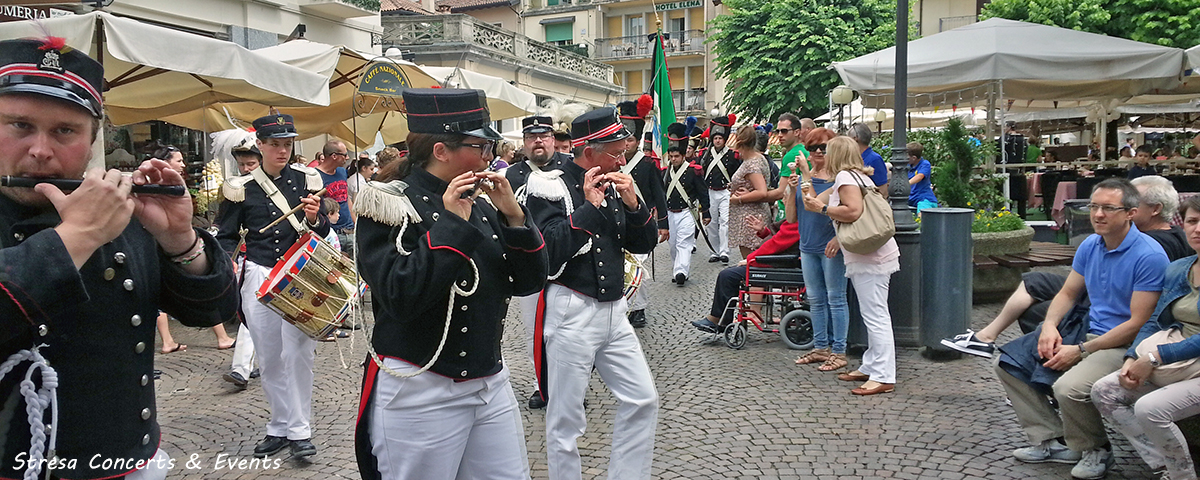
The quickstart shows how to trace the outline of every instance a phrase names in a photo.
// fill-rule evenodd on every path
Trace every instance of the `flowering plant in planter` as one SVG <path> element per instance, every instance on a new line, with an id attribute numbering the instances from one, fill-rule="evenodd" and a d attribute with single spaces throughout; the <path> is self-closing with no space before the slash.
<path id="1" fill-rule="evenodd" d="M 1025 229 L 1024 221 L 1006 208 L 1007 201 L 1001 193 L 1001 183 L 1004 179 L 975 175 L 975 169 L 983 165 L 983 160 L 994 153 L 995 147 L 989 141 L 975 147 L 969 143 L 967 131 L 958 117 L 950 119 L 946 128 L 939 133 L 940 147 L 935 153 L 932 181 L 937 195 L 942 204 L 952 207 L 969 208 L 976 210 L 972 228 L 972 233 L 991 233 Z"/>
<path id="2" fill-rule="evenodd" d="M 972 233 L 985 233 L 1004 232 L 1018 230 L 1025 228 L 1025 223 L 1019 216 L 1006 209 L 998 210 L 976 210 L 972 224 Z"/>

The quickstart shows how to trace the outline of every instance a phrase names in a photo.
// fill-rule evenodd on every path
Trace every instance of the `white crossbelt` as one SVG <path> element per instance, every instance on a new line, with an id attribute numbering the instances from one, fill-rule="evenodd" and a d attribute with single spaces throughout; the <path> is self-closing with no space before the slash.
<path id="1" fill-rule="evenodd" d="M 723 149 L 719 155 L 714 153 L 711 149 L 708 153 L 712 156 L 712 160 L 707 167 L 705 175 L 706 179 L 710 175 L 714 167 L 718 168 L 727 182 L 730 180 L 730 176 L 723 162 L 723 158 L 728 151 L 728 149 Z"/>
<path id="2" fill-rule="evenodd" d="M 295 216 L 287 213 L 292 210 L 292 207 L 270 178 L 266 175 L 262 168 L 256 168 L 251 172 L 254 179 L 263 189 L 267 195 L 275 205 L 283 214 L 287 214 L 287 219 L 297 233 L 303 234 L 308 230 Z"/>
<path id="3" fill-rule="evenodd" d="M 672 169 L 668 170 L 669 182 L 666 197 L 671 198 L 672 192 L 678 192 L 688 206 L 691 204 L 690 198 L 686 191 L 683 187 L 680 180 L 683 175 L 689 167 L 688 165 L 682 165 L 677 169 Z"/>
<path id="4" fill-rule="evenodd" d="M 638 151 L 630 161 L 625 166 L 621 167 L 620 171 L 631 176 L 632 178 L 632 171 L 640 162 L 645 155 L 642 151 Z M 640 189 L 637 184 L 635 179 L 633 182 L 635 192 L 640 201 L 644 203 L 644 199 Z"/>

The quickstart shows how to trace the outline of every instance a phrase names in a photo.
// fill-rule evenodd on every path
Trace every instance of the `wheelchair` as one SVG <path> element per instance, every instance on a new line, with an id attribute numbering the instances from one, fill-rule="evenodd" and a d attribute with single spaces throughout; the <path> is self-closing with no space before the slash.
<path id="1" fill-rule="evenodd" d="M 732 349 L 744 348 L 750 324 L 762 332 L 779 334 L 789 349 L 805 350 L 812 348 L 815 342 L 809 304 L 806 299 L 803 276 L 798 255 L 765 255 L 755 257 L 756 263 L 765 267 L 746 266 L 746 274 L 737 296 L 730 299 L 726 307 L 726 313 L 733 312 L 732 323 L 725 328 L 723 334 L 724 343 Z M 762 296 L 757 301 L 751 296 Z M 723 333 L 714 333 L 714 338 Z M 761 308 L 762 315 L 755 307 Z M 776 323 L 773 318 L 781 318 Z"/>

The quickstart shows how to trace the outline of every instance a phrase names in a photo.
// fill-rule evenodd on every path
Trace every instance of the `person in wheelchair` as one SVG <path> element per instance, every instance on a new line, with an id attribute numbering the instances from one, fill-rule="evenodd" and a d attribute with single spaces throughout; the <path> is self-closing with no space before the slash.
<path id="1" fill-rule="evenodd" d="M 770 237 L 759 247 L 748 255 L 746 259 L 736 265 L 725 268 L 718 275 L 714 288 L 713 302 L 709 314 L 690 323 L 696 328 L 707 333 L 722 333 L 733 320 L 733 310 L 727 308 L 729 301 L 738 295 L 741 287 L 746 281 L 747 265 L 754 267 L 768 267 L 777 266 L 773 263 L 759 262 L 758 257 L 769 256 L 791 256 L 796 260 L 793 268 L 799 268 L 799 236 L 794 203 L 787 202 L 785 220 L 779 225 L 777 231 L 773 232 L 756 217 L 747 218 L 747 226 L 758 232 L 760 237 Z M 799 176 L 791 176 L 789 180 L 789 190 L 793 191 L 799 183 Z"/>

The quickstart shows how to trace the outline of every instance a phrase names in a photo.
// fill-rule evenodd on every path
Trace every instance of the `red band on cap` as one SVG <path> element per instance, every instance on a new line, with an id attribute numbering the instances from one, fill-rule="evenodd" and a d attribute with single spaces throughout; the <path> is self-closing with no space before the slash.
<path id="1" fill-rule="evenodd" d="M 580 138 L 572 140 L 572 146 L 577 147 L 585 144 L 589 140 L 600 138 L 613 134 L 624 128 L 622 124 L 618 123 L 615 123 L 607 127 L 591 134 Z"/>
<path id="2" fill-rule="evenodd" d="M 102 102 L 102 97 L 89 82 L 72 72 L 66 70 L 62 73 L 39 69 L 35 64 L 11 64 L 0 68 L 0 77 L 12 75 L 25 75 L 46 77 L 65 81 L 78 86 L 91 94 L 96 101 Z"/>

